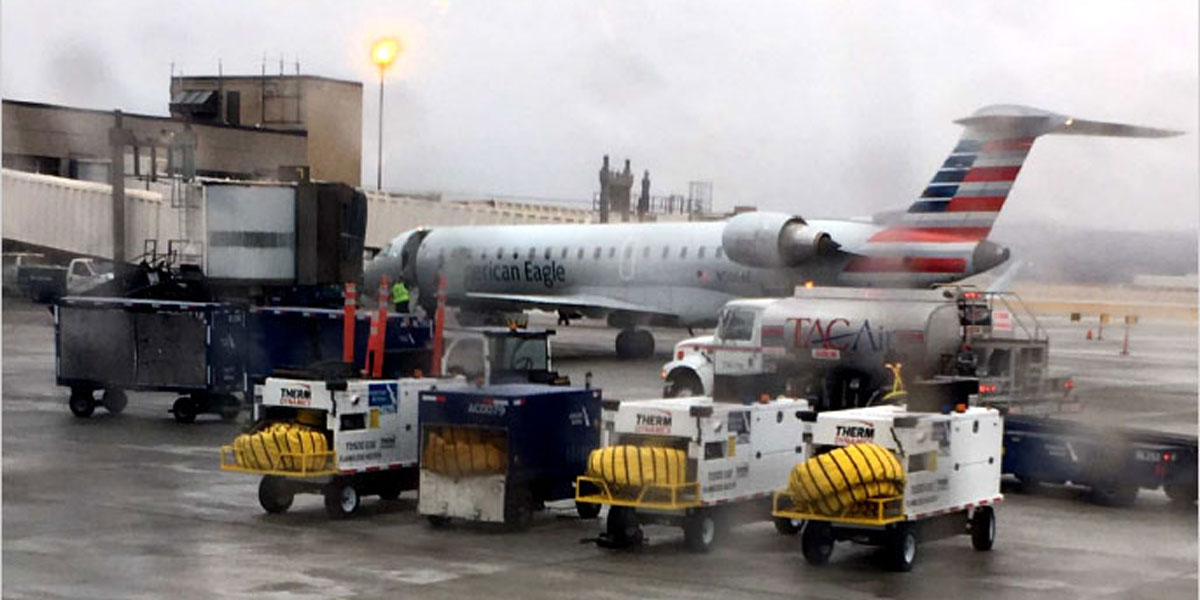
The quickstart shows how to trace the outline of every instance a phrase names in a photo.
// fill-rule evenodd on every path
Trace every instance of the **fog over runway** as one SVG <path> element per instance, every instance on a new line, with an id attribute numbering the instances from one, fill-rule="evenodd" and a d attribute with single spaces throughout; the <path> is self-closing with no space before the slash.
<path id="1" fill-rule="evenodd" d="M 839 544 L 830 565 L 812 568 L 800 556 L 798 538 L 779 536 L 767 521 L 736 528 L 725 543 L 706 556 L 687 553 L 679 530 L 648 526 L 649 545 L 636 553 L 613 553 L 579 541 L 599 533 L 601 521 L 580 521 L 568 502 L 538 514 L 532 531 L 512 535 L 466 524 L 435 531 L 417 513 L 412 492 L 391 503 L 367 498 L 358 517 L 342 522 L 329 521 L 317 496 L 300 496 L 288 514 L 268 517 L 256 501 L 257 478 L 218 471 L 218 446 L 230 441 L 240 426 L 204 419 L 192 426 L 175 424 L 166 411 L 173 397 L 161 394 L 133 394 L 127 412 L 114 418 L 103 411 L 84 421 L 67 411 L 65 390 L 54 386 L 53 324 L 46 308 L 6 299 L 3 309 L 3 597 L 8 598 L 86 597 L 269 598 L 392 597 L 635 598 L 919 598 L 1192 598 L 1197 588 L 1196 513 L 1173 510 L 1162 491 L 1143 491 L 1134 508 L 1106 509 L 1082 501 L 1080 489 L 1049 487 L 1037 495 L 1023 495 L 1006 486 L 995 551 L 977 554 L 963 537 L 923 545 L 921 562 L 911 574 L 882 573 L 875 548 Z M 1108 329 L 1103 342 L 1085 342 L 1086 326 L 1045 318 L 1054 343 L 1052 365 L 1075 374 L 1080 394 L 1088 397 L 1087 419 L 1195 434 L 1197 410 L 1196 329 L 1191 322 L 1143 320 L 1134 331 L 1132 356 L 1120 357 L 1119 327 Z M 659 369 L 683 331 L 657 330 L 658 350 L 653 360 L 623 363 L 611 356 L 611 330 L 589 322 L 562 328 L 555 347 L 558 367 L 580 383 L 588 371 L 609 398 L 655 397 L 660 391 Z M 533 324 L 553 326 L 553 318 L 536 314 Z"/>

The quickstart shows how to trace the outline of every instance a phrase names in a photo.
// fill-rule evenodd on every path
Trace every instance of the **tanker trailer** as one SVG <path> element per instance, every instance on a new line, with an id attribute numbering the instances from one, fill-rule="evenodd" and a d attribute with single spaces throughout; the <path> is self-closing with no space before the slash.
<path id="1" fill-rule="evenodd" d="M 750 402 L 765 394 L 812 398 L 818 410 L 868 405 L 892 381 L 885 363 L 901 363 L 906 378 L 923 379 L 938 375 L 973 375 L 973 355 L 962 351 L 964 326 L 975 314 L 973 296 L 955 287 L 930 290 L 903 290 L 860 288 L 801 288 L 791 298 L 738 300 L 728 303 L 720 313 L 715 334 L 679 342 L 674 359 L 663 368 L 666 396 L 712 395 L 717 401 Z"/>

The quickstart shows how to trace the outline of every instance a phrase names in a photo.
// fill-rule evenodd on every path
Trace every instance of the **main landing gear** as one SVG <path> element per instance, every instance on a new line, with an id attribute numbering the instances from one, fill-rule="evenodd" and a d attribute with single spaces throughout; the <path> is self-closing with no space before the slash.
<path id="1" fill-rule="evenodd" d="M 615 347 L 618 357 L 622 359 L 642 359 L 652 357 L 655 344 L 653 336 L 648 330 L 628 328 L 622 330 L 616 338 Z"/>

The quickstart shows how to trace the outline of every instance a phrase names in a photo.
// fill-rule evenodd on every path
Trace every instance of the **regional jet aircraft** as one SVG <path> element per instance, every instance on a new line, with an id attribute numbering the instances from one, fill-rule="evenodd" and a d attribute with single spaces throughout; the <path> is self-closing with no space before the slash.
<path id="1" fill-rule="evenodd" d="M 651 356 L 655 341 L 644 325 L 712 326 L 722 304 L 737 297 L 791 295 L 796 285 L 916 287 L 955 281 L 990 269 L 1008 260 L 1009 250 L 986 239 L 1037 136 L 1055 134 L 1131 137 L 1166 137 L 1179 132 L 1078 119 L 1024 106 L 1000 105 L 984 108 L 955 122 L 965 127 L 962 137 L 916 201 L 904 212 L 870 220 L 806 220 L 797 215 L 771 212 L 748 212 L 717 222 L 469 226 L 422 228 L 405 232 L 390 242 L 367 266 L 365 281 L 373 284 L 384 274 L 416 287 L 425 306 L 433 302 L 439 273 L 447 277 L 447 302 L 470 314 L 497 314 L 533 308 L 598 318 L 621 330 L 616 339 L 616 352 L 625 359 Z"/>

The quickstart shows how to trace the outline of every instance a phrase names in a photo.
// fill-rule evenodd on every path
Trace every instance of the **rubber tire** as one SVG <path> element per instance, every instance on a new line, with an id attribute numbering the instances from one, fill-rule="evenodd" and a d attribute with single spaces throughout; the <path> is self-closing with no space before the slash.
<path id="1" fill-rule="evenodd" d="M 96 404 L 91 391 L 77 388 L 72 388 L 68 405 L 72 414 L 79 418 L 88 418 L 94 413 Z"/>
<path id="2" fill-rule="evenodd" d="M 231 422 L 237 419 L 241 411 L 241 402 L 234 396 L 225 396 L 221 398 L 221 403 L 218 412 L 222 421 Z"/>
<path id="3" fill-rule="evenodd" d="M 1103 506 L 1116 507 L 1128 507 L 1134 504 L 1139 491 L 1138 485 L 1124 484 L 1112 482 L 1102 482 L 1093 486 L 1089 495 L 1091 500 L 1095 503 Z"/>
<path id="4" fill-rule="evenodd" d="M 379 489 L 378 495 L 382 500 L 393 501 L 397 500 L 403 491 L 401 483 L 397 478 L 383 483 Z"/>
<path id="5" fill-rule="evenodd" d="M 361 503 L 361 496 L 351 482 L 344 480 L 334 480 L 324 489 L 324 503 L 328 516 L 333 519 L 344 519 L 353 515 L 358 509 Z"/>
<path id="6" fill-rule="evenodd" d="M 801 548 L 804 558 L 810 565 L 819 566 L 827 564 L 832 554 L 835 542 L 831 525 L 825 521 L 808 521 L 803 528 L 801 536 Z"/>
<path id="7" fill-rule="evenodd" d="M 177 423 L 186 424 L 194 423 L 196 419 L 198 408 L 196 401 L 187 395 L 179 398 L 174 402 L 172 411 L 174 418 Z"/>
<path id="8" fill-rule="evenodd" d="M 617 506 L 611 506 L 607 515 L 605 524 L 607 537 L 610 543 L 616 547 L 627 547 L 639 544 L 643 541 L 642 531 L 639 525 L 635 509 L 631 507 Z"/>
<path id="9" fill-rule="evenodd" d="M 802 521 L 797 522 L 791 519 L 779 517 L 773 519 L 773 524 L 776 531 L 782 535 L 793 536 L 799 534 L 802 530 L 804 526 L 804 522 Z"/>
<path id="10" fill-rule="evenodd" d="M 576 512 L 581 519 L 589 520 L 598 518 L 602 505 L 596 503 L 580 502 L 575 503 Z"/>
<path id="11" fill-rule="evenodd" d="M 897 572 L 908 572 L 912 570 L 918 554 L 918 542 L 915 528 L 911 523 L 902 522 L 895 528 L 885 548 L 888 569 Z"/>
<path id="12" fill-rule="evenodd" d="M 1190 509 L 1194 508 L 1197 498 L 1197 485 L 1193 484 L 1183 484 L 1174 483 L 1164 485 L 1164 492 L 1175 506 L 1185 509 Z"/>
<path id="13" fill-rule="evenodd" d="M 450 517 L 439 515 L 427 515 L 426 517 L 431 527 L 438 529 L 443 528 L 449 525 L 451 520 Z"/>
<path id="14" fill-rule="evenodd" d="M 696 375 L 685 370 L 678 373 L 672 373 L 668 378 L 664 397 L 671 398 L 697 396 L 703 395 L 703 386 Z"/>
<path id="15" fill-rule="evenodd" d="M 128 398 L 126 394 L 123 390 L 115 388 L 106 388 L 101 398 L 101 402 L 108 412 L 112 414 L 120 414 L 127 406 L 128 402 Z"/>
<path id="16" fill-rule="evenodd" d="M 992 549 L 994 544 L 996 531 L 996 521 L 995 512 L 991 506 L 983 506 L 976 509 L 970 520 L 970 529 L 973 548 L 978 551 L 988 551 Z"/>
<path id="17" fill-rule="evenodd" d="M 701 509 L 691 513 L 685 518 L 683 526 L 685 546 L 692 553 L 706 553 L 710 551 L 719 539 L 720 526 L 717 521 L 717 516 L 713 511 Z"/>
<path id="18" fill-rule="evenodd" d="M 648 330 L 632 329 L 624 329 L 617 336 L 615 343 L 616 352 L 619 358 L 625 360 L 635 360 L 648 358 L 654 355 L 654 337 Z"/>
<path id="19" fill-rule="evenodd" d="M 291 485 L 283 478 L 271 475 L 266 475 L 261 479 L 258 491 L 258 498 L 261 506 L 268 514 L 280 514 L 286 512 L 294 502 L 295 491 Z"/>
<path id="20" fill-rule="evenodd" d="M 652 333 L 647 330 L 635 330 L 633 338 L 633 342 L 635 357 L 640 359 L 649 358 L 653 356 L 655 348 L 655 341 Z"/>
<path id="21" fill-rule="evenodd" d="M 521 486 L 509 489 L 505 494 L 504 515 L 504 523 L 506 528 L 511 531 L 522 531 L 531 527 L 533 522 L 533 515 L 534 507 L 532 493 L 527 487 Z"/>

